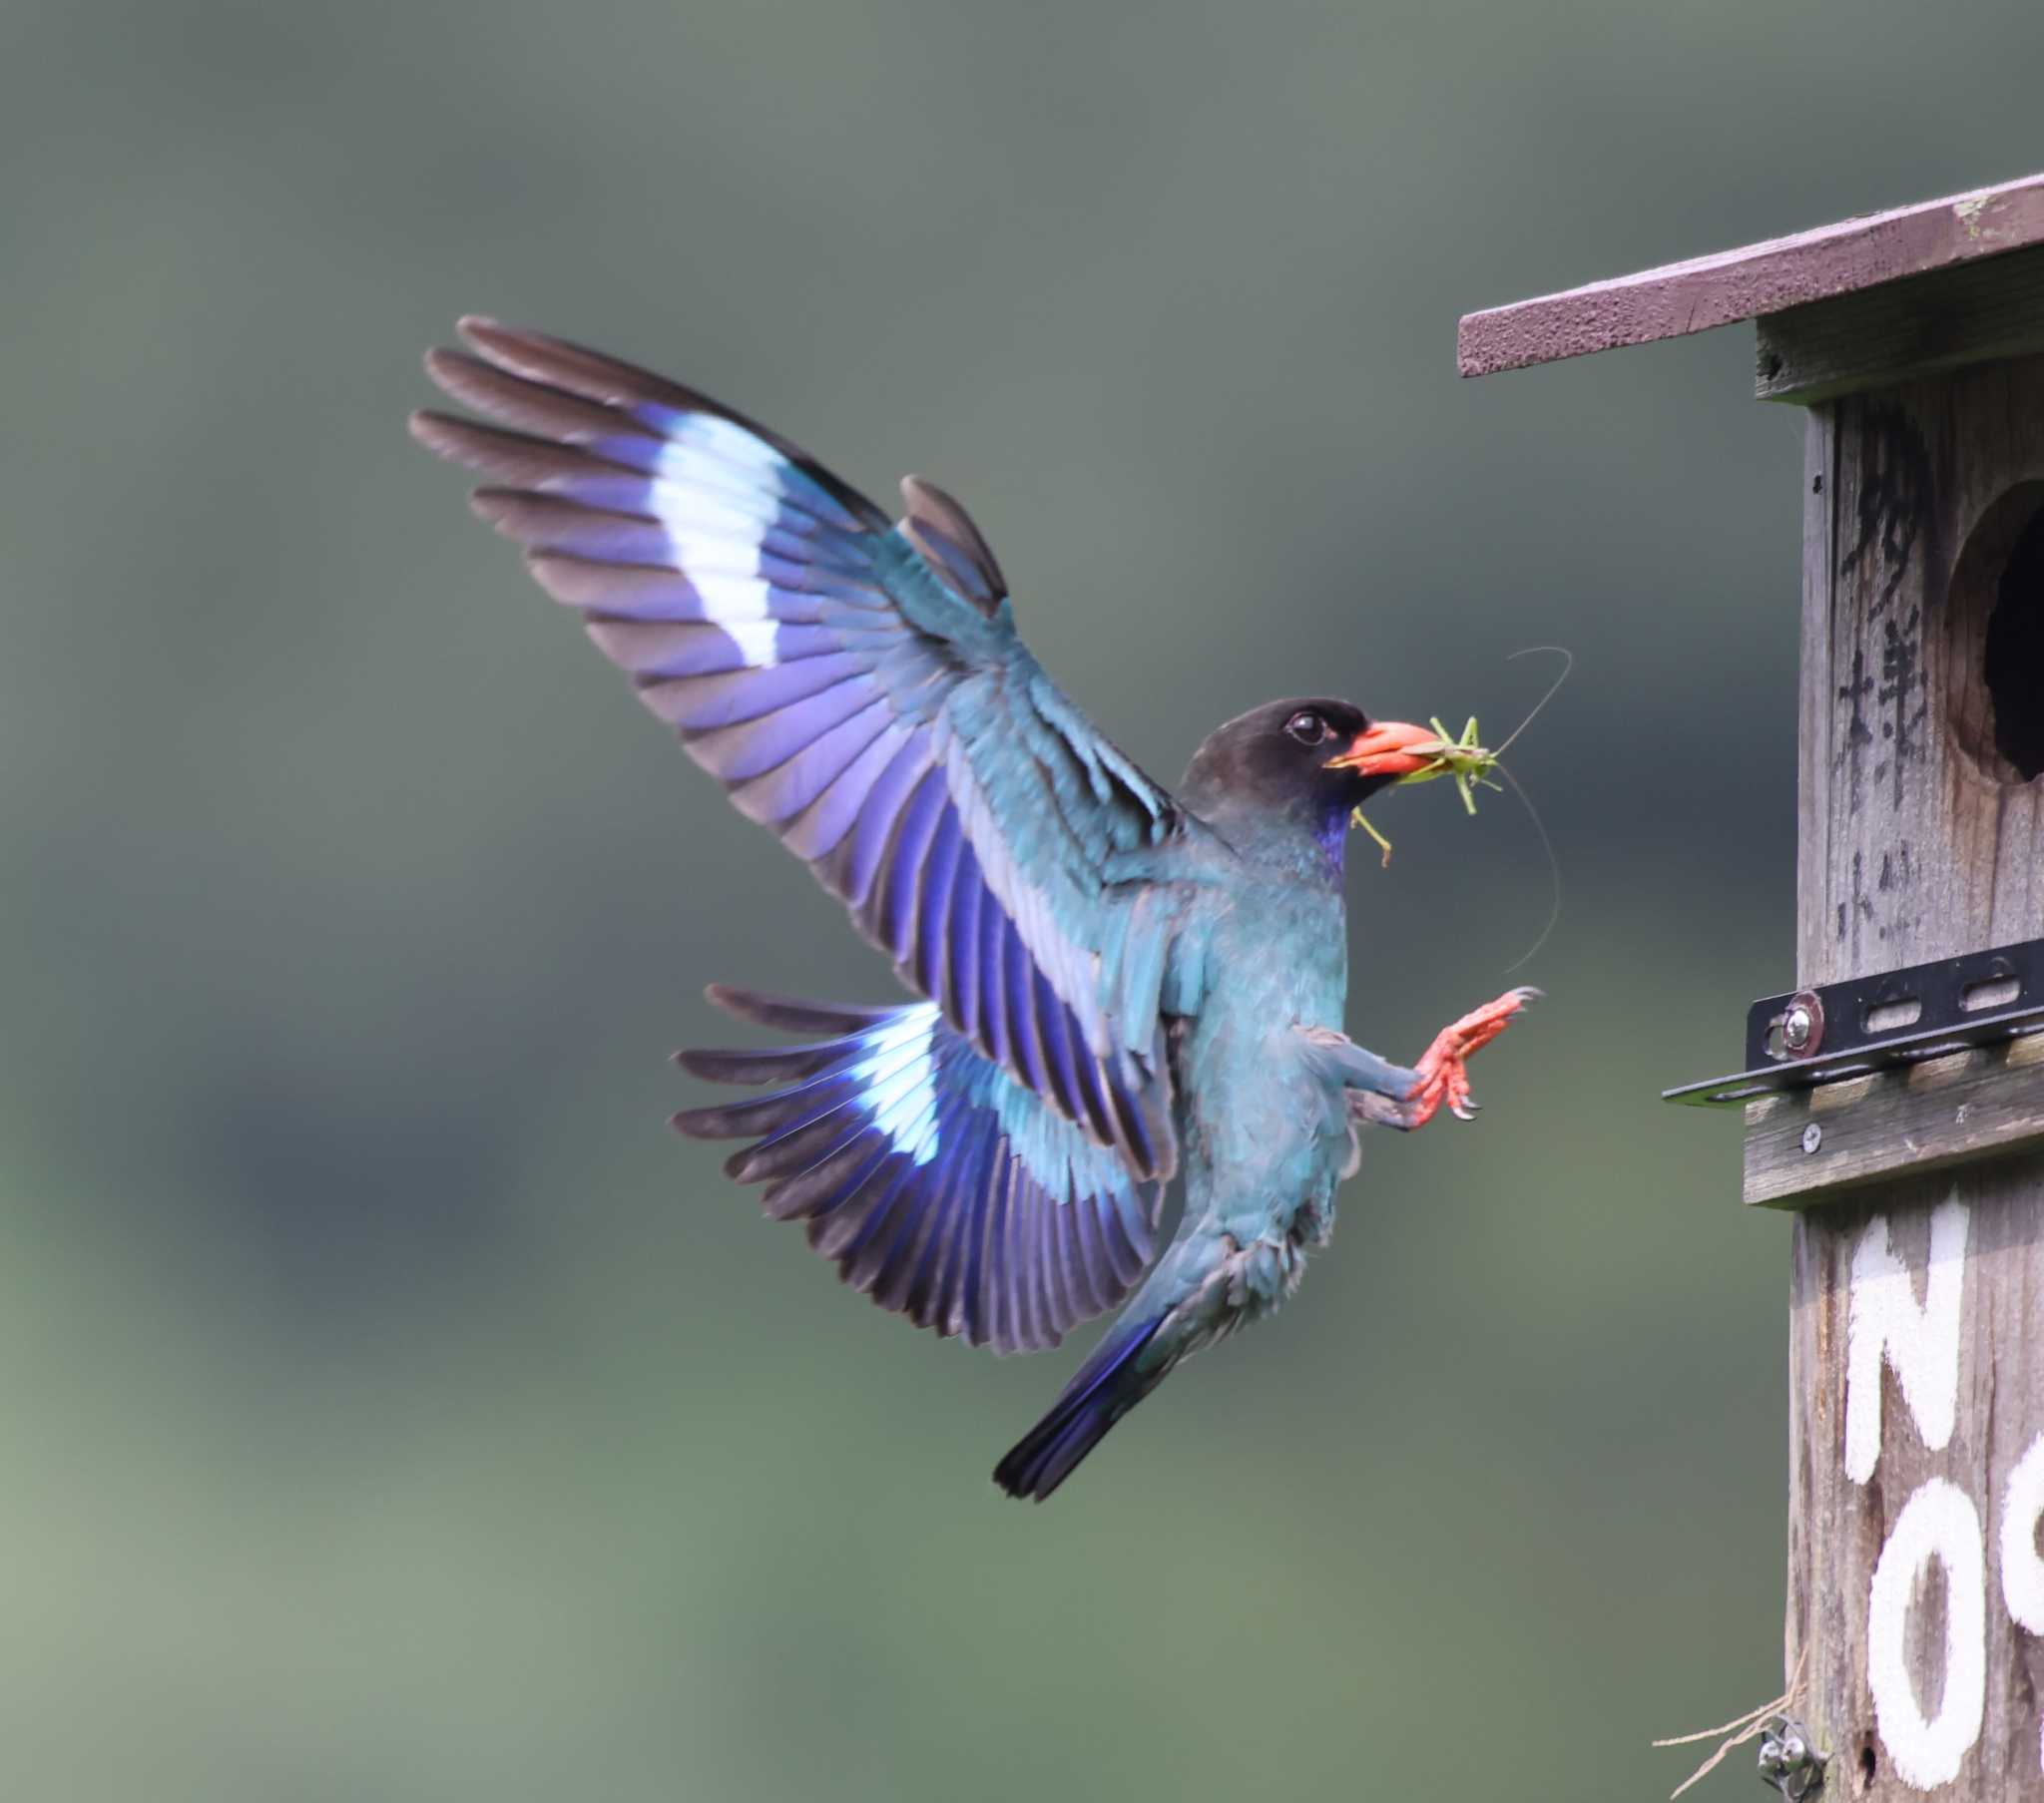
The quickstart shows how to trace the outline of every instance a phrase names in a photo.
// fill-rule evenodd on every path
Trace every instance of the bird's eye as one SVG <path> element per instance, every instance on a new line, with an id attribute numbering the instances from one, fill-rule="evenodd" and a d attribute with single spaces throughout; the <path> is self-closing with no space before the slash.
<path id="1" fill-rule="evenodd" d="M 1328 735 L 1327 722 L 1315 711 L 1303 710 L 1291 716 L 1284 725 L 1286 733 L 1300 743 L 1307 746 L 1315 746 L 1323 742 Z"/>

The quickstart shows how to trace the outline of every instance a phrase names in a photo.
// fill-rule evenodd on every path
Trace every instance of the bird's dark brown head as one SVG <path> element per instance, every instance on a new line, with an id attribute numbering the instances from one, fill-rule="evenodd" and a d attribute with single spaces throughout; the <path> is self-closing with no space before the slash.
<path id="1" fill-rule="evenodd" d="M 1434 731 L 1400 722 L 1376 722 L 1360 708 L 1339 699 L 1308 697 L 1274 701 L 1228 721 L 1209 735 L 1195 754 L 1178 793 L 1190 810 L 1212 821 L 1259 819 L 1298 826 L 1337 844 L 1352 808 L 1430 761 L 1412 747 L 1436 743 Z"/>

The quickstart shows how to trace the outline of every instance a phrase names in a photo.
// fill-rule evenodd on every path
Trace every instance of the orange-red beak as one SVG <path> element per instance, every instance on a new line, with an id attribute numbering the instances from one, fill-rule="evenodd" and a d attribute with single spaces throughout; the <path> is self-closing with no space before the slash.
<path id="1" fill-rule="evenodd" d="M 1395 720 L 1374 723 L 1355 737 L 1344 751 L 1328 761 L 1327 768 L 1351 769 L 1368 776 L 1402 777 L 1415 773 L 1433 763 L 1440 741 L 1433 729 Z"/>

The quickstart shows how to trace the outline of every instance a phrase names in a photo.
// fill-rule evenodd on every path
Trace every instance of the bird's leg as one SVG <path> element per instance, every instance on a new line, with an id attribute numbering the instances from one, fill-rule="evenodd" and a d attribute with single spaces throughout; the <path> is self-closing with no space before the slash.
<path id="1" fill-rule="evenodd" d="M 1466 1068 L 1467 1059 L 1498 1036 L 1517 1015 L 1541 997 L 1542 991 L 1521 986 L 1469 1013 L 1440 1032 L 1414 1067 L 1419 1079 L 1404 1097 L 1405 1126 L 1412 1128 L 1425 1125 L 1444 1103 L 1457 1120 L 1472 1120 L 1478 1106 L 1472 1101 Z"/>

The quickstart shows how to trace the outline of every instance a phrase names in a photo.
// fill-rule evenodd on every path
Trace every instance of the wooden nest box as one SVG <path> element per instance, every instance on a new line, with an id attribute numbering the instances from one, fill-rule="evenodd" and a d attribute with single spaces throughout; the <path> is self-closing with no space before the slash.
<path id="1" fill-rule="evenodd" d="M 1826 1763 L 1775 1781 L 1791 1797 L 2044 1799 L 2044 175 L 1467 316 L 1459 328 L 1461 372 L 1484 374 L 1755 319 L 1758 397 L 1804 407 L 1796 991 L 1755 1006 L 1745 1072 L 1687 1097 L 1746 1106 L 1746 1200 L 1793 1207 L 1788 1584 L 1785 1679 L 1802 1678 L 1790 1707 Z"/>

